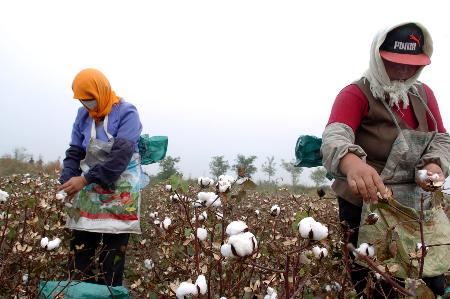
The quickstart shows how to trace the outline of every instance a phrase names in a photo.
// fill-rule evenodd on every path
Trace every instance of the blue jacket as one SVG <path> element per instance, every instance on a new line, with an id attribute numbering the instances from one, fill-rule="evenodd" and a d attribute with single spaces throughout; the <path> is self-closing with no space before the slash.
<path id="1" fill-rule="evenodd" d="M 134 105 L 121 99 L 120 104 L 113 105 L 111 111 L 108 116 L 108 133 L 114 137 L 114 142 L 108 160 L 91 168 L 88 173 L 84 175 L 88 183 L 96 183 L 104 185 L 114 183 L 127 167 L 134 152 L 138 152 L 138 141 L 142 131 L 142 127 L 137 110 Z M 66 156 L 63 162 L 63 169 L 59 180 L 62 184 L 72 177 L 81 175 L 80 162 L 86 156 L 86 149 L 89 143 L 90 136 L 93 119 L 89 116 L 88 112 L 84 107 L 80 107 L 73 125 L 70 146 L 66 152 Z M 96 138 L 105 141 L 109 141 L 102 124 L 96 127 Z"/>

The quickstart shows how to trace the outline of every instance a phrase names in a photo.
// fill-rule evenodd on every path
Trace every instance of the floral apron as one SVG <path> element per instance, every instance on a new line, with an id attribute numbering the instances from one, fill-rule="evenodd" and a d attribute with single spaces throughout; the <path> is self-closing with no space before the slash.
<path id="1" fill-rule="evenodd" d="M 142 172 L 140 161 L 140 157 L 138 153 L 134 153 L 127 168 L 114 183 L 106 186 L 93 183 L 86 186 L 75 196 L 72 212 L 67 223 L 68 228 L 72 229 L 103 233 L 141 233 L 140 226 L 140 203 L 141 197 L 140 193 L 142 177 L 146 175 Z M 111 150 L 114 140 L 113 136 L 107 132 L 108 116 L 106 116 L 103 123 L 103 127 L 109 140 L 106 142 L 96 138 L 95 121 L 92 122 L 90 141 L 86 150 L 86 154 L 85 159 L 81 161 L 80 166 L 84 174 L 87 173 L 91 167 L 106 160 Z"/>
<path id="2" fill-rule="evenodd" d="M 415 167 L 434 136 L 436 132 L 423 132 L 411 130 L 402 130 L 398 124 L 395 117 L 387 104 L 383 101 L 384 105 L 391 115 L 399 131 L 398 135 L 393 145 L 385 166 L 380 175 L 387 188 L 392 190 L 393 196 L 385 202 L 381 201 L 377 204 L 365 203 L 363 205 L 358 240 L 358 245 L 362 243 L 370 243 L 374 245 L 378 262 L 382 265 L 388 266 L 394 276 L 402 278 L 411 277 L 417 277 L 419 272 L 419 253 L 416 248 L 421 241 L 419 223 L 420 201 L 424 195 L 424 220 L 423 227 L 425 245 L 450 243 L 450 223 L 441 206 L 442 198 L 437 191 L 433 196 L 429 193 L 422 190 L 415 182 Z M 450 247 L 446 245 L 429 247 L 425 258 L 423 276 L 428 277 L 436 276 L 446 272 L 450 267 Z M 366 224 L 365 220 L 370 212 L 376 212 L 381 218 L 373 225 Z M 436 128 L 436 122 L 431 115 Z"/>

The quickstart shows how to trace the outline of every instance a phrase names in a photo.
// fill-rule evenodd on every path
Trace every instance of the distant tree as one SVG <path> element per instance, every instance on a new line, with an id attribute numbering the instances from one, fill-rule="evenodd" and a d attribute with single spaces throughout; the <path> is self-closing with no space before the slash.
<path id="1" fill-rule="evenodd" d="M 310 177 L 315 183 L 316 185 L 316 187 L 321 186 L 326 180 L 326 176 L 327 172 L 325 168 L 323 167 L 317 167 L 311 172 Z"/>
<path id="2" fill-rule="evenodd" d="M 268 181 L 270 182 L 272 177 L 275 175 L 276 171 L 276 164 L 274 160 L 275 159 L 274 156 L 270 156 L 272 157 L 266 157 L 267 161 L 263 163 L 261 167 L 263 172 L 267 174 L 268 176 Z"/>
<path id="3" fill-rule="evenodd" d="M 30 154 L 27 153 L 27 149 L 23 147 L 18 147 L 14 149 L 14 159 L 20 161 L 25 161 L 29 159 L 30 155 Z"/>
<path id="4" fill-rule="evenodd" d="M 233 165 L 233 170 L 235 170 L 238 175 L 244 174 L 250 177 L 251 177 L 252 174 L 256 173 L 257 169 L 253 164 L 257 157 L 255 156 L 251 156 L 247 157 L 244 155 L 238 154 L 236 160 L 236 164 Z"/>
<path id="5" fill-rule="evenodd" d="M 29 164 L 34 165 L 34 161 L 35 162 L 33 158 L 33 156 L 31 156 L 28 162 Z"/>
<path id="6" fill-rule="evenodd" d="M 160 171 L 157 175 L 157 177 L 161 180 L 165 180 L 169 178 L 171 176 L 175 174 L 178 174 L 179 172 L 176 166 L 177 163 L 180 162 L 180 157 L 172 157 L 168 155 L 164 158 L 164 159 L 158 162 L 159 163 Z"/>
<path id="7" fill-rule="evenodd" d="M 229 170 L 230 166 L 227 160 L 224 160 L 224 156 L 213 156 L 209 165 L 210 167 L 210 172 L 216 180 L 217 180 L 219 176 L 224 174 Z"/>
<path id="8" fill-rule="evenodd" d="M 42 155 L 40 154 L 38 159 L 36 163 L 37 166 L 42 167 L 44 163 Z"/>
<path id="9" fill-rule="evenodd" d="M 303 168 L 301 167 L 296 167 L 294 166 L 295 160 L 288 161 L 282 160 L 281 159 L 282 165 L 282 167 L 291 175 L 292 183 L 293 186 L 296 186 L 298 183 L 299 178 L 302 172 L 303 172 Z"/>

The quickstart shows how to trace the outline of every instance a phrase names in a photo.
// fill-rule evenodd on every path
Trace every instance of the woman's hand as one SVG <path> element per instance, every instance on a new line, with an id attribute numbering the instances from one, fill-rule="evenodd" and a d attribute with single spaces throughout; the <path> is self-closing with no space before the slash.
<path id="1" fill-rule="evenodd" d="M 356 155 L 352 153 L 347 153 L 341 160 L 339 166 L 342 173 L 347 176 L 347 181 L 353 193 L 362 197 L 365 202 L 372 202 L 376 203 L 378 200 L 377 191 L 384 197 L 382 198 L 387 198 L 386 189 L 381 178 L 375 169 L 363 161 Z"/>
<path id="2" fill-rule="evenodd" d="M 71 178 L 66 182 L 58 188 L 58 192 L 62 190 L 66 192 L 69 199 L 71 198 L 85 186 L 88 184 L 84 176 L 77 176 Z"/>

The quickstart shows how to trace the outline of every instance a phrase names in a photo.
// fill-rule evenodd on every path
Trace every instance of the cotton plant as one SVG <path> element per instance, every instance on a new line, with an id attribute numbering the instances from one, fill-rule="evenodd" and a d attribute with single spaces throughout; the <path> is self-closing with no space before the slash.
<path id="1" fill-rule="evenodd" d="M 154 263 L 152 259 L 145 259 L 144 262 L 144 267 L 149 270 L 152 270 L 154 267 Z"/>
<path id="2" fill-rule="evenodd" d="M 62 201 L 64 201 L 67 196 L 67 194 L 64 190 L 60 190 L 62 191 L 57 192 L 55 196 L 56 199 Z"/>
<path id="3" fill-rule="evenodd" d="M 208 186 L 213 186 L 214 184 L 214 180 L 208 177 L 199 177 L 198 180 L 198 185 L 203 188 L 210 187 Z"/>
<path id="4" fill-rule="evenodd" d="M 229 236 L 228 241 L 221 246 L 221 254 L 225 257 L 244 257 L 252 255 L 258 247 L 257 241 L 255 237 L 252 233 L 248 231 L 248 226 L 242 221 L 233 221 L 227 226 L 226 230 L 226 234 Z"/>
<path id="5" fill-rule="evenodd" d="M 231 176 L 227 175 L 221 175 L 220 177 L 219 175 L 218 181 L 216 184 L 216 190 L 220 193 L 224 193 L 228 192 L 231 188 L 232 184 L 235 182 L 235 178 Z"/>
<path id="6" fill-rule="evenodd" d="M 328 255 L 328 250 L 326 248 L 317 246 L 314 246 L 312 249 L 313 254 L 316 259 L 320 260 Z"/>
<path id="7" fill-rule="evenodd" d="M 438 173 L 433 173 L 429 174 L 429 171 L 425 169 L 421 169 L 417 171 L 417 176 L 419 180 L 425 183 L 426 183 L 426 191 L 434 191 L 438 189 L 444 185 L 445 180 L 441 180 L 441 179 Z"/>
<path id="8" fill-rule="evenodd" d="M 328 228 L 324 225 L 321 223 L 316 221 L 311 217 L 307 217 L 303 219 L 299 222 L 299 226 L 298 226 L 300 234 L 303 238 L 307 238 L 318 241 L 322 240 L 328 237 Z"/>
<path id="9" fill-rule="evenodd" d="M 264 296 L 264 299 L 277 299 L 277 293 L 275 289 L 270 287 L 268 287 L 266 292 L 268 293 Z"/>
<path id="10" fill-rule="evenodd" d="M 158 212 L 150 212 L 149 216 L 151 217 L 149 218 L 154 218 L 158 217 Z"/>
<path id="11" fill-rule="evenodd" d="M 9 196 L 9 194 L 7 192 L 0 189 L 0 203 L 3 202 L 3 203 L 6 202 Z"/>
<path id="12" fill-rule="evenodd" d="M 214 192 L 199 192 L 197 196 L 198 198 L 198 200 L 194 203 L 201 206 L 212 207 L 220 207 L 222 204 L 219 196 Z"/>
<path id="13" fill-rule="evenodd" d="M 201 212 L 201 213 L 197 215 L 197 219 L 198 221 L 202 221 L 207 220 L 208 216 L 207 212 L 205 211 Z M 196 219 L 195 216 L 191 219 L 191 223 L 195 223 Z"/>
<path id="14" fill-rule="evenodd" d="M 371 244 L 365 243 L 361 243 L 359 247 L 355 250 L 358 254 L 364 256 L 373 257 L 375 254 L 375 249 L 373 245 Z"/>
<path id="15" fill-rule="evenodd" d="M 221 247 L 221 254 L 225 257 L 244 257 L 252 255 L 257 248 L 258 248 L 258 244 L 256 239 L 254 235 L 250 232 L 245 232 L 230 236 L 227 243 L 224 243 Z"/>
<path id="16" fill-rule="evenodd" d="M 40 242 L 40 244 L 42 248 L 46 248 L 49 251 L 58 248 L 61 242 L 61 239 L 59 238 L 54 238 L 53 240 L 49 241 L 48 237 L 43 237 Z"/>
<path id="17" fill-rule="evenodd" d="M 226 228 L 226 234 L 230 236 L 242 233 L 248 231 L 248 227 L 245 222 L 239 220 L 237 221 L 232 221 Z"/>
<path id="18" fill-rule="evenodd" d="M 161 224 L 160 222 L 160 227 L 165 230 L 168 230 L 169 226 L 172 224 L 172 220 L 168 217 L 165 217 L 165 218 Z"/>
<path id="19" fill-rule="evenodd" d="M 28 273 L 24 273 L 26 274 L 23 274 L 22 279 L 22 283 L 25 285 L 29 284 L 28 283 L 29 276 Z"/>
<path id="20" fill-rule="evenodd" d="M 365 224 L 374 225 L 376 222 L 377 224 L 378 218 L 379 220 L 379 216 L 378 214 L 373 212 L 374 213 L 369 213 L 365 221 L 367 223 Z"/>
<path id="21" fill-rule="evenodd" d="M 208 236 L 207 231 L 206 229 L 202 227 L 198 227 L 197 230 L 196 235 L 199 240 L 202 241 L 206 240 L 207 236 Z"/>
<path id="22" fill-rule="evenodd" d="M 280 207 L 276 204 L 272 206 L 270 210 L 270 214 L 275 217 L 277 217 L 280 213 Z"/>
<path id="23" fill-rule="evenodd" d="M 176 291 L 176 297 L 180 299 L 184 298 L 189 295 L 196 296 L 200 294 L 204 295 L 207 291 L 207 286 L 206 279 L 204 275 L 199 275 L 195 283 L 196 284 L 191 283 L 187 281 L 181 282 Z"/>

